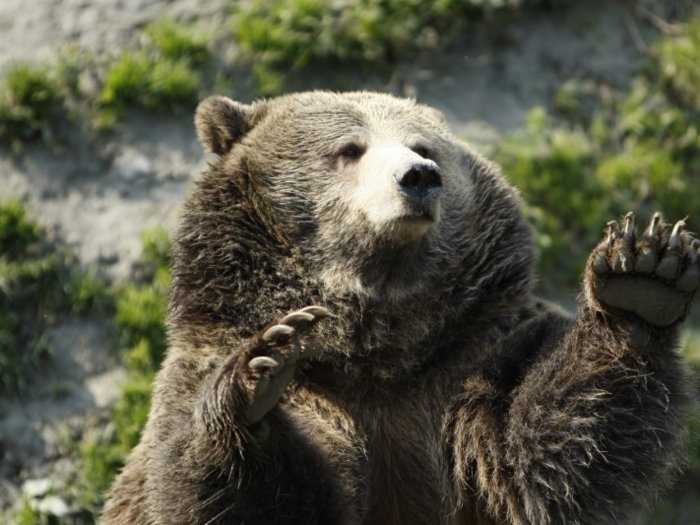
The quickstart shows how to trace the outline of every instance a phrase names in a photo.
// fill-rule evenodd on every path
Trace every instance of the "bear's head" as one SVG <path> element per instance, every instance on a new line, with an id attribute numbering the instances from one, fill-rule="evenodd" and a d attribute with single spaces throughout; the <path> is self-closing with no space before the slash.
<path id="1" fill-rule="evenodd" d="M 270 302 L 267 323 L 274 312 L 338 298 L 360 298 L 366 304 L 426 306 L 429 297 L 444 305 L 453 301 L 463 308 L 477 300 L 491 282 L 513 280 L 508 286 L 527 287 L 531 279 L 531 235 L 520 214 L 518 197 L 493 166 L 452 136 L 440 112 L 411 100 L 370 92 L 345 93 L 311 92 L 284 96 L 247 105 L 222 97 L 211 97 L 200 104 L 195 119 L 198 135 L 205 148 L 219 156 L 200 180 L 188 207 L 176 250 L 174 309 L 192 304 L 191 312 L 216 311 L 221 319 L 245 315 L 243 304 L 251 311 L 263 310 L 262 301 Z"/>

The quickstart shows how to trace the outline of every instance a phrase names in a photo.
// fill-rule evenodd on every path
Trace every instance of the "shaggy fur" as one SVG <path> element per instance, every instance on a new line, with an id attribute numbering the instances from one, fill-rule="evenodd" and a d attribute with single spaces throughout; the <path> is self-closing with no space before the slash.
<path id="1" fill-rule="evenodd" d="M 314 92 L 243 105 L 218 96 L 202 102 L 196 116 L 197 130 L 205 147 L 221 156 L 203 175 L 187 204 L 175 247 L 169 323 L 170 350 L 157 379 L 151 414 L 141 440 L 109 493 L 102 523 L 409 524 L 579 524 L 622 523 L 630 511 L 649 501 L 673 473 L 682 443 L 682 421 L 689 402 L 682 363 L 677 350 L 678 328 L 696 290 L 697 246 L 680 228 L 669 240 L 661 228 L 637 244 L 628 231 L 615 230 L 596 248 L 585 273 L 579 309 L 574 318 L 533 296 L 533 238 L 521 214 L 519 197 L 494 166 L 454 138 L 436 111 L 410 101 L 372 93 L 337 94 Z M 648 282 L 664 284 L 649 297 L 683 308 L 671 324 L 661 327 L 620 306 L 632 284 L 642 296 Z M 668 280 L 619 259 L 651 246 L 653 259 L 677 257 L 677 272 Z M 442 186 L 416 202 L 399 176 L 417 167 Z M 321 310 L 282 317 L 310 305 L 324 306 L 333 316 L 325 320 Z M 614 308 L 600 301 L 599 296 L 613 279 Z"/>

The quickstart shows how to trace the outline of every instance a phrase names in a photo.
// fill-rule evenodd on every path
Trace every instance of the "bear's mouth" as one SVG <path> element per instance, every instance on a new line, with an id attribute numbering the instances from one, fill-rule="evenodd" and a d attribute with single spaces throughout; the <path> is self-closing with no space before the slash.
<path id="1" fill-rule="evenodd" d="M 422 234 L 431 226 L 439 222 L 440 216 L 440 208 L 438 199 L 420 200 L 408 199 L 403 206 L 401 211 L 393 220 L 396 226 L 412 229 L 420 229 Z"/>
<path id="2" fill-rule="evenodd" d="M 439 210 L 423 210 L 419 212 L 403 214 L 393 219 L 386 229 L 391 237 L 400 245 L 407 243 L 413 243 L 424 237 L 428 230 L 438 222 Z"/>
<path id="3" fill-rule="evenodd" d="M 413 202 L 409 203 L 407 212 L 399 216 L 396 220 L 409 223 L 438 222 L 439 218 L 439 205 L 433 201 L 429 202 L 422 201 L 418 202 Z"/>

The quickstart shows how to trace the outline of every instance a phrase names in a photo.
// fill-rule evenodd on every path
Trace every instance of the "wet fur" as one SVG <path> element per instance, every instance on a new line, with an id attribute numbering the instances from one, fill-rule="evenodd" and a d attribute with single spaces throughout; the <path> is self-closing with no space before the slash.
<path id="1" fill-rule="evenodd" d="M 312 93 L 212 114 L 205 102 L 197 117 L 203 143 L 222 155 L 201 178 L 187 205 L 176 241 L 170 314 L 170 351 L 157 380 L 152 411 L 142 438 L 110 492 L 102 523 L 317 523 L 321 524 L 578 523 L 618 523 L 652 498 L 673 472 L 682 442 L 682 421 L 688 405 L 683 367 L 677 351 L 678 325 L 652 330 L 650 343 L 640 351 L 627 345 L 628 318 L 603 309 L 592 294 L 582 294 L 575 318 L 533 296 L 532 233 L 522 218 L 518 196 L 493 165 L 456 141 L 430 109 L 382 95 Z M 441 167 L 449 172 L 441 222 L 418 247 L 402 248 L 359 224 L 349 232 L 337 230 L 343 195 L 326 160 L 325 143 L 334 134 L 325 124 L 336 115 L 338 128 L 363 121 L 363 112 L 424 126 L 442 151 Z M 238 417 L 247 390 L 234 373 L 240 356 L 262 328 L 291 311 L 313 304 L 324 305 L 337 316 L 317 328 L 315 342 L 325 350 L 320 358 L 301 365 L 281 402 L 267 415 L 271 438 L 261 443 Z M 419 250 L 397 273 L 388 272 L 400 249 Z"/>

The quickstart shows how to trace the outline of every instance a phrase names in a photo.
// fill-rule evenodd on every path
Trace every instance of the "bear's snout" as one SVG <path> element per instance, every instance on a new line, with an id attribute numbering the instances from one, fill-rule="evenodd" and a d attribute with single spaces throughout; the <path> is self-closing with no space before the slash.
<path id="1" fill-rule="evenodd" d="M 424 161 L 411 164 L 405 171 L 394 176 L 394 180 L 403 194 L 422 203 L 434 197 L 440 193 L 442 189 L 442 173 L 438 165 L 429 159 Z"/>

